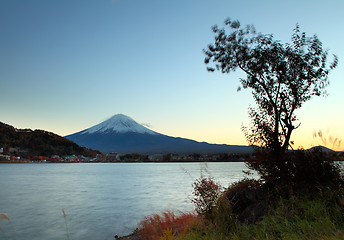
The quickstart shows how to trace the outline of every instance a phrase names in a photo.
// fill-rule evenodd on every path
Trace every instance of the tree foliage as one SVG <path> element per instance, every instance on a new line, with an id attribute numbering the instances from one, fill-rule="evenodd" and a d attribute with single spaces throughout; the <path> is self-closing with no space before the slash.
<path id="1" fill-rule="evenodd" d="M 101 152 L 89 149 L 82 147 L 71 141 L 63 137 L 57 135 L 53 133 L 41 130 L 21 129 L 17 129 L 9 125 L 0 122 L 0 147 L 8 148 L 12 147 L 21 149 L 26 151 L 22 155 L 26 154 L 30 154 L 46 156 L 59 155 L 63 156 L 66 155 L 82 155 L 92 157 L 94 157 Z"/>
<path id="2" fill-rule="evenodd" d="M 321 42 L 316 35 L 308 38 L 305 33 L 300 31 L 299 24 L 295 28 L 291 38 L 291 43 L 282 43 L 274 38 L 273 34 L 258 34 L 252 25 L 241 27 L 240 22 L 227 19 L 224 24 L 232 31 L 228 34 L 224 28 L 220 29 L 216 25 L 212 29 L 215 35 L 215 43 L 210 45 L 204 51 L 206 56 L 205 63 L 212 66 L 208 67 L 208 72 L 217 70 L 227 74 L 239 68 L 246 74 L 246 78 L 240 80 L 242 87 L 251 89 L 257 108 L 250 107 L 249 114 L 252 124 L 250 129 L 244 128 L 247 138 L 251 144 L 257 144 L 267 148 L 278 154 L 286 151 L 290 145 L 291 132 L 298 127 L 295 111 L 301 107 L 304 102 L 310 100 L 312 96 L 327 95 L 325 88 L 329 84 L 328 77 L 329 72 L 337 66 L 338 60 L 334 54 L 332 63 L 328 64 L 328 51 L 324 50 Z"/>

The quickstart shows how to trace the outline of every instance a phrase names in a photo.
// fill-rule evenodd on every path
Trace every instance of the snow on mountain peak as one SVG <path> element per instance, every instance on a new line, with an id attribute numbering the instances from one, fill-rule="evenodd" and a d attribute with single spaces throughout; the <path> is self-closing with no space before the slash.
<path id="1" fill-rule="evenodd" d="M 84 130 L 83 134 L 89 134 L 98 132 L 103 133 L 107 132 L 126 133 L 131 132 L 144 134 L 145 133 L 153 135 L 159 134 L 139 124 L 134 120 L 131 118 L 123 114 L 117 114 L 101 123 L 94 126 L 85 130 Z"/>

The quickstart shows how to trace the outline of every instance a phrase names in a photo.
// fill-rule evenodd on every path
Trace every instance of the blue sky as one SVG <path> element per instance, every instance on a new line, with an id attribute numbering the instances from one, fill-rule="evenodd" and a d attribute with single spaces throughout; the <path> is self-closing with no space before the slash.
<path id="1" fill-rule="evenodd" d="M 126 114 L 141 123 L 147 124 L 154 130 L 164 134 L 214 143 L 237 144 L 247 144 L 244 135 L 240 129 L 242 124 L 249 125 L 248 106 L 254 102 L 248 90 L 237 92 L 239 77 L 244 76 L 239 71 L 228 75 L 207 72 L 202 51 L 214 39 L 210 27 L 216 24 L 221 25 L 226 18 L 238 19 L 243 25 L 253 24 L 260 33 L 271 33 L 283 42 L 288 42 L 296 23 L 309 35 L 317 34 L 324 46 L 339 56 L 339 65 L 330 75 L 329 97 L 325 98 L 315 98 L 305 104 L 298 113 L 301 125 L 293 134 L 294 145 L 307 147 L 323 143 L 319 139 L 313 138 L 314 131 L 321 130 L 327 138 L 344 138 L 344 112 L 342 108 L 344 100 L 344 54 L 342 25 L 344 21 L 344 0 L 317 1 L 297 1 L 249 0 L 245 1 L 203 0 L 102 0 L 41 0 L 0 0 L 0 121 L 21 128 L 42 129 L 65 135 L 90 127 L 118 113 Z"/>

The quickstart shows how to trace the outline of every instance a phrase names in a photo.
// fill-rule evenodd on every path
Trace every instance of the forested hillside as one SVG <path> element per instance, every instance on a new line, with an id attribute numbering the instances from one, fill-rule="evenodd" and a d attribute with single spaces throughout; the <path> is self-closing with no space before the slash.
<path id="1" fill-rule="evenodd" d="M 21 129 L 17 129 L 12 126 L 0 122 L 0 148 L 3 148 L 5 152 L 12 150 L 21 155 L 27 154 L 47 156 L 56 155 L 82 155 L 90 157 L 94 157 L 100 151 L 96 151 L 82 147 L 71 141 L 65 138 L 60 136 L 53 133 L 42 130 Z"/>

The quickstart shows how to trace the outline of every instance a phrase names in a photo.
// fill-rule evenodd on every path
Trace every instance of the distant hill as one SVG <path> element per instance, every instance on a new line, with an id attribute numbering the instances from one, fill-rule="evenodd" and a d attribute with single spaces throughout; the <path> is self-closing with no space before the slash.
<path id="1" fill-rule="evenodd" d="M 162 153 L 199 153 L 203 154 L 218 153 L 249 153 L 253 152 L 253 148 L 248 146 L 228 145 L 211 144 L 204 142 L 199 142 L 189 139 L 167 136 L 151 130 L 138 123 L 131 118 L 122 114 L 117 114 L 105 121 L 82 131 L 66 136 L 66 138 L 71 140 L 82 146 L 100 150 L 105 153 L 111 152 L 124 153 L 139 153 L 143 154 Z"/>
<path id="2" fill-rule="evenodd" d="M 323 152 L 333 152 L 331 153 L 335 152 L 335 151 L 331 149 L 324 146 L 315 146 L 309 149 L 312 150 L 317 149 L 322 151 Z"/>
<path id="3" fill-rule="evenodd" d="M 21 129 L 17 129 L 12 126 L 8 125 L 4 123 L 0 122 L 0 148 L 4 148 L 8 151 L 10 148 L 14 148 L 18 149 L 18 152 L 22 154 L 30 154 L 40 156 L 47 156 L 58 155 L 62 156 L 69 155 L 82 155 L 90 157 L 94 157 L 100 151 L 96 151 L 82 147 L 71 141 L 63 137 L 57 135 L 53 133 L 41 130 Z"/>

